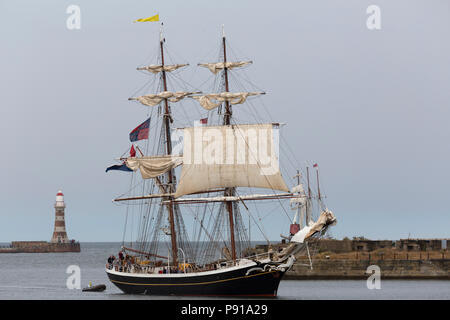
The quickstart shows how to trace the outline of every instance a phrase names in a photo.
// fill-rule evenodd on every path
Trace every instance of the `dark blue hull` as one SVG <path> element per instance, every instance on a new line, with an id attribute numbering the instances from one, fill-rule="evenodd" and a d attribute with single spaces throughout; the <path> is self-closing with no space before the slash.
<path id="1" fill-rule="evenodd" d="M 276 296 L 279 284 L 285 272 L 268 268 L 264 272 L 263 268 L 251 266 L 230 270 L 219 270 L 211 272 L 204 272 L 192 274 L 181 274 L 169 275 L 165 274 L 155 275 L 148 275 L 142 274 L 138 276 L 126 273 L 107 270 L 108 277 L 117 287 L 125 293 L 130 294 L 169 295 L 221 296 Z"/>

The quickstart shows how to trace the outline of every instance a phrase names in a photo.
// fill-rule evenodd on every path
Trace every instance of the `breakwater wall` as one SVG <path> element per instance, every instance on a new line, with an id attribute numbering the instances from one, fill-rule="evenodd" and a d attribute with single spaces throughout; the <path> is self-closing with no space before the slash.
<path id="1" fill-rule="evenodd" d="M 379 260 L 364 260 L 342 259 L 313 259 L 313 269 L 309 268 L 309 259 L 298 259 L 292 268 L 285 274 L 285 279 L 299 280 L 300 279 L 366 279 L 371 275 L 366 273 L 367 268 L 371 265 L 376 265 L 380 268 L 381 274 L 381 278 L 388 279 L 446 279 L 450 280 L 450 259 L 412 260 L 401 260 L 397 259 Z"/>
<path id="2" fill-rule="evenodd" d="M 0 248 L 0 253 L 40 253 L 63 252 L 80 252 L 80 243 L 78 242 L 58 243 L 54 243 L 42 241 L 13 241 L 9 247 L 4 247 Z"/>

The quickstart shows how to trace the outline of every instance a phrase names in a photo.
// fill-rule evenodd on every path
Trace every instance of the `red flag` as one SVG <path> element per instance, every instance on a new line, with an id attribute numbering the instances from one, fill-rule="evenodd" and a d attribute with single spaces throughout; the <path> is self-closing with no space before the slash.
<path id="1" fill-rule="evenodd" d="M 131 132 L 130 131 L 129 137 L 131 142 L 132 142 L 144 139 L 148 139 L 149 134 L 149 130 L 150 118 L 147 119 L 147 120 L 142 123 Z"/>
<path id="2" fill-rule="evenodd" d="M 208 118 L 204 118 L 200 119 L 200 124 L 207 124 L 208 122 Z"/>
<path id="3" fill-rule="evenodd" d="M 318 164 L 316 163 L 312 166 L 314 167 L 318 167 Z"/>
<path id="4" fill-rule="evenodd" d="M 130 150 L 130 157 L 135 157 L 136 156 L 136 152 L 134 148 L 134 146 L 133 144 Z"/>

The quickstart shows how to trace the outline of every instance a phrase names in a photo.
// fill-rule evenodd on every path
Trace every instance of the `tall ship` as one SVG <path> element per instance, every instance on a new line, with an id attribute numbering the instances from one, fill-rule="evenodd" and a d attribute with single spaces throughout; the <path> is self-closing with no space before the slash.
<path id="1" fill-rule="evenodd" d="M 106 265 L 106 272 L 111 282 L 125 293 L 156 295 L 263 296 L 276 296 L 280 281 L 296 260 L 294 255 L 310 253 L 308 243 L 324 236 L 328 228 L 336 222 L 335 216 L 325 205 L 318 184 L 318 166 L 307 167 L 304 177 L 296 167 L 291 173 L 281 165 L 282 152 L 288 140 L 280 132 L 284 124 L 259 118 L 260 107 L 254 105 L 266 93 L 261 90 L 246 90 L 243 84 L 252 83 L 240 74 L 252 61 L 230 58 L 228 51 L 230 46 L 223 30 L 216 61 L 199 63 L 195 68 L 206 68 L 211 74 L 202 86 L 211 88 L 206 92 L 192 86 L 179 75 L 188 64 L 181 61 L 171 61 L 173 54 L 167 48 L 161 25 L 156 64 L 142 65 L 136 69 L 149 75 L 149 82 L 142 88 L 143 95 L 136 94 L 128 99 L 137 105 L 143 105 L 147 113 L 146 120 L 130 132 L 131 148 L 118 158 L 119 164 L 110 167 L 106 170 L 129 171 L 131 181 L 128 190 L 112 201 L 125 206 L 126 214 L 122 245 L 118 255 L 111 255 Z M 287 235 L 281 235 L 286 245 L 276 251 L 269 241 L 266 230 L 271 228 L 274 220 L 278 225 L 283 218 L 286 222 Z M 267 252 L 254 253 L 252 238 L 264 239 L 268 246 Z M 317 172 L 317 191 L 313 193 L 310 181 L 310 169 Z M 283 175 L 294 175 L 289 187 Z M 272 222 L 265 222 L 268 214 Z"/>

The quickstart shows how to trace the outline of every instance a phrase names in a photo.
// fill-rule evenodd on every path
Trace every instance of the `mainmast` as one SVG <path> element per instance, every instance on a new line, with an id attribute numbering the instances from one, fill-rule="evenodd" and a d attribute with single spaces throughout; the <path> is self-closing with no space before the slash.
<path id="1" fill-rule="evenodd" d="M 229 219 L 230 238 L 231 246 L 231 253 L 233 261 L 237 260 L 236 259 L 236 253 L 235 238 L 234 225 L 233 208 L 233 204 L 230 200 L 225 202 L 228 213 Z M 222 35 L 223 51 L 224 73 L 225 92 L 229 92 L 228 74 L 228 70 L 226 66 L 227 59 L 226 52 L 226 39 L 224 31 L 224 26 L 222 26 Z M 227 99 L 225 102 L 225 111 L 223 123 L 225 125 L 230 125 L 232 114 L 232 112 L 230 103 Z M 234 196 L 235 192 L 234 188 L 226 188 L 224 194 L 226 196 Z"/>
<path id="2" fill-rule="evenodd" d="M 169 201 L 167 205 L 169 216 L 171 243 L 173 264 L 176 266 L 178 265 L 177 260 L 177 255 L 178 251 L 176 239 L 175 223 L 174 218 L 174 211 L 173 202 Z M 172 149 L 170 131 L 170 123 L 172 119 L 168 102 L 168 98 L 164 98 L 164 112 L 163 119 L 164 117 L 166 152 L 167 156 L 172 154 Z M 161 55 L 162 73 L 161 71 L 162 76 L 164 91 L 167 91 L 167 86 L 166 73 L 164 69 L 164 39 L 162 35 L 162 30 L 161 28 L 160 37 L 160 47 Z M 173 184 L 174 180 L 173 169 L 172 169 L 167 172 L 168 181 L 167 182 L 168 190 L 165 190 L 169 193 L 174 193 L 174 188 Z M 169 196 L 169 200 L 173 200 L 173 196 Z"/>

